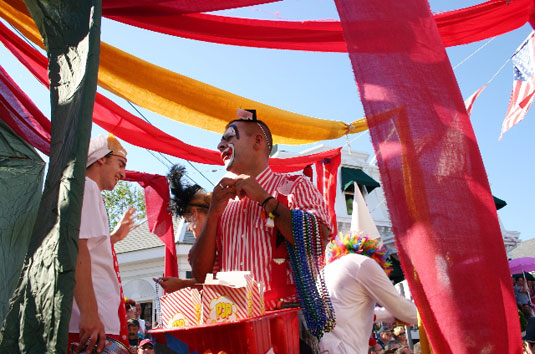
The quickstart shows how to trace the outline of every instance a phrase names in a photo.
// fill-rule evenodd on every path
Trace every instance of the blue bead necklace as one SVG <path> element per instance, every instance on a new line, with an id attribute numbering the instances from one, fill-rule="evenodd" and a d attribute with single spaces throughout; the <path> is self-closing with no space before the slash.
<path id="1" fill-rule="evenodd" d="M 324 263 L 322 255 L 321 236 L 318 221 L 314 215 L 298 210 L 292 210 L 292 227 L 294 242 L 293 246 L 287 241 L 287 248 L 294 279 L 296 286 L 299 302 L 309 330 L 311 334 L 320 339 L 324 333 L 332 330 L 335 325 L 335 315 L 325 283 L 322 267 Z"/>

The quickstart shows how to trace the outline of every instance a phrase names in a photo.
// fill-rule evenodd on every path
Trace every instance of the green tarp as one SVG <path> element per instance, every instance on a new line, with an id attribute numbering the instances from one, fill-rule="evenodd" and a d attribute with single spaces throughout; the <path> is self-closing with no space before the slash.
<path id="1" fill-rule="evenodd" d="M 2 323 L 8 309 L 9 300 L 18 282 L 24 259 L 26 255 L 41 196 L 45 164 L 36 151 L 11 130 L 4 122 L 0 119 L 0 196 L 0 211 L 0 272 L 0 284 L 2 284 L 2 291 L 0 291 L 0 323 Z"/>
<path id="2" fill-rule="evenodd" d="M 69 320 L 72 306 L 80 219 L 88 144 L 91 132 L 92 114 L 96 90 L 99 58 L 101 6 L 100 0 L 77 1 L 67 0 L 25 0 L 26 4 L 43 37 L 49 61 L 49 71 L 51 102 L 51 151 L 45 187 L 18 285 L 10 301 L 10 305 L 0 335 L 0 353 L 36 353 L 66 353 Z"/>

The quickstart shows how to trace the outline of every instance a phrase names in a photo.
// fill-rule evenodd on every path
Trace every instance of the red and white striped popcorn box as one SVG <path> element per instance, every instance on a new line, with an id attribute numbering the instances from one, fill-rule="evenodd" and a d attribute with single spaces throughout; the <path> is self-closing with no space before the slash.
<path id="1" fill-rule="evenodd" d="M 248 317 L 254 317 L 259 316 L 265 313 L 264 298 L 264 282 L 257 283 L 250 274 L 246 274 L 245 277 L 247 282 L 248 296 L 250 293 L 250 301 L 248 298 Z"/>
<path id="2" fill-rule="evenodd" d="M 210 277 L 207 278 L 203 287 L 203 294 L 202 298 L 203 306 L 203 315 L 204 323 L 234 322 L 238 320 L 257 316 L 261 314 L 261 300 L 258 283 L 250 276 L 249 272 L 222 272 L 217 274 L 217 279 L 215 280 Z"/>
<path id="3" fill-rule="evenodd" d="M 265 309 L 264 294 L 265 286 L 264 282 L 259 282 L 258 284 L 257 282 L 258 294 L 258 299 L 256 303 L 258 303 L 258 311 L 256 315 L 254 316 L 259 316 L 265 314 Z"/>
<path id="4" fill-rule="evenodd" d="M 160 297 L 162 321 L 164 328 L 189 327 L 201 324 L 202 314 L 201 308 L 202 302 L 200 294 L 198 290 L 193 288 L 185 288 Z"/>

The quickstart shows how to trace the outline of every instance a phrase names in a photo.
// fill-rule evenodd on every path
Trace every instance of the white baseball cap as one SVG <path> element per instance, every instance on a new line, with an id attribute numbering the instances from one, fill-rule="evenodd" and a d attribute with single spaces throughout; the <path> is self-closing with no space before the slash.
<path id="1" fill-rule="evenodd" d="M 126 159 L 127 152 L 122 146 L 118 140 L 111 133 L 107 137 L 100 135 L 90 140 L 88 152 L 88 156 L 86 164 L 86 168 L 90 166 L 99 159 L 107 155 L 111 152 L 115 155 L 121 156 Z"/>

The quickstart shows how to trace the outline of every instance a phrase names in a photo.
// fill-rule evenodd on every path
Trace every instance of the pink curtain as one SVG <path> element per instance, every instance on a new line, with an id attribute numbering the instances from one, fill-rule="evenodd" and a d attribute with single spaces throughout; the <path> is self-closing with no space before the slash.
<path id="1" fill-rule="evenodd" d="M 110 8 L 104 7 L 103 15 L 114 20 L 138 27 L 175 36 L 223 44 L 266 48 L 329 52 L 348 52 L 339 21 L 307 21 L 301 22 L 261 20 L 228 17 L 206 14 L 186 14 L 182 11 L 166 8 L 166 4 L 144 4 L 138 0 L 139 6 L 129 6 Z M 446 47 L 470 43 L 502 34 L 523 26 L 533 15 L 534 4 L 532 0 L 492 0 L 470 7 L 434 15 L 442 39 Z M 362 22 L 359 27 L 354 29 L 363 39 L 376 29 L 376 24 Z M 373 34 L 374 39 L 381 41 L 384 34 Z M 359 48 L 351 48 L 352 52 Z"/>
<path id="2" fill-rule="evenodd" d="M 425 0 L 384 1 L 380 0 L 336 0 L 352 64 L 372 137 L 401 263 L 434 352 L 444 354 L 494 353 L 522 353 L 518 315 L 503 241 L 493 200 L 475 136 L 435 21 Z M 360 35 L 363 25 L 378 30 L 365 38 Z"/>

